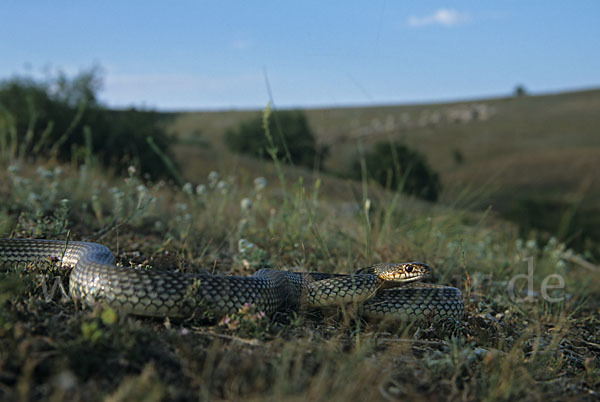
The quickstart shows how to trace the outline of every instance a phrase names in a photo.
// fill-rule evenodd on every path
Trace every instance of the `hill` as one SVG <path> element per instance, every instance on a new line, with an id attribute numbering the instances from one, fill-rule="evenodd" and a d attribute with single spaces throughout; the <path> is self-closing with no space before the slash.
<path id="1" fill-rule="evenodd" d="M 125 178 L 107 170 L 91 151 L 83 164 L 65 164 L 39 155 L 35 163 L 19 158 L 19 150 L 26 142 L 0 148 L 0 238 L 13 237 L 94 241 L 114 250 L 118 268 L 92 263 L 93 272 L 72 271 L 73 252 L 25 262 L 23 256 L 44 253 L 19 251 L 8 242 L 0 242 L 0 400 L 217 400 L 468 400 L 594 400 L 600 391 L 599 340 L 599 268 L 555 238 L 542 243 L 519 235 L 513 225 L 485 213 L 421 201 L 369 185 L 321 173 L 229 154 L 219 141 L 222 132 L 205 128 L 203 135 L 181 133 L 176 149 L 177 160 L 190 184 L 179 186 L 164 180 L 153 181 L 130 165 Z M 465 305 L 465 316 L 432 321 L 364 320 L 354 303 L 320 310 L 281 310 L 268 317 L 257 305 L 236 305 L 240 310 L 217 318 L 204 308 L 212 302 L 199 291 L 207 274 L 248 277 L 264 266 L 304 272 L 349 273 L 375 262 L 421 260 L 433 266 L 437 283 L 459 288 Z M 128 308 L 136 299 L 152 305 L 151 298 L 167 299 L 174 281 L 159 282 L 158 288 L 128 285 L 127 275 L 146 279 L 158 271 L 174 271 L 160 278 L 195 275 L 181 302 L 197 306 L 190 317 L 137 317 Z M 120 296 L 98 300 L 92 308 L 70 297 L 72 275 Z M 490 123 L 501 114 L 502 106 L 483 121 L 458 123 L 438 119 L 439 126 L 416 127 L 413 139 L 439 138 L 442 125 L 456 126 L 456 136 L 465 135 L 467 125 Z M 343 169 L 339 154 L 352 151 L 354 139 L 345 140 L 322 134 L 321 139 L 337 145 L 328 169 Z M 180 115 L 174 126 L 194 116 L 214 125 L 245 116 L 225 113 L 210 122 L 211 115 Z M 464 164 L 476 166 L 466 144 L 482 147 L 473 140 L 463 142 Z M 348 110 L 334 110 L 324 122 L 336 128 L 333 117 Z M 440 164 L 451 148 L 436 146 Z M 217 295 L 232 293 L 227 285 L 213 288 Z M 446 203 L 469 205 L 450 194 Z M 368 146 L 376 136 L 366 132 L 361 137 Z M 555 142 L 552 153 L 562 151 Z M 432 144 L 422 149 L 434 152 Z"/>
<path id="2" fill-rule="evenodd" d="M 600 171 L 600 89 L 544 95 L 512 97 L 436 104 L 310 109 L 306 113 L 320 143 L 330 145 L 334 150 L 325 164 L 325 170 L 344 176 L 357 154 L 359 142 L 367 148 L 382 140 L 399 140 L 422 152 L 435 170 L 439 171 L 444 189 L 442 203 L 471 208 L 491 208 L 503 216 L 519 223 L 524 236 L 533 228 L 542 229 L 582 247 L 590 240 L 600 241 L 600 185 L 596 172 Z M 261 111 L 231 111 L 178 113 L 170 128 L 185 146 L 178 146 L 188 161 L 198 151 L 205 162 L 222 160 L 228 154 L 223 144 L 224 132 Z"/>

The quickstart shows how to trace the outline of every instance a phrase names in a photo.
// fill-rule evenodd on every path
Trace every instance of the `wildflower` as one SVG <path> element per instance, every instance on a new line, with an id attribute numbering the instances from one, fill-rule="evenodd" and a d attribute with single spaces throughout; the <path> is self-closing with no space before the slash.
<path id="1" fill-rule="evenodd" d="M 188 205 L 185 203 L 177 203 L 175 206 L 176 211 L 180 213 L 182 213 L 188 210 Z"/>
<path id="2" fill-rule="evenodd" d="M 54 178 L 54 174 L 53 172 L 48 170 L 42 166 L 39 166 L 37 169 L 37 173 L 39 174 L 42 179 L 52 179 Z"/>
<path id="3" fill-rule="evenodd" d="M 249 211 L 252 207 L 253 204 L 251 199 L 247 198 L 243 198 L 240 203 L 241 208 L 243 212 Z"/>
<path id="4" fill-rule="evenodd" d="M 140 196 L 143 196 L 147 194 L 148 190 L 146 186 L 142 184 L 141 184 L 136 187 L 136 189 L 137 191 Z"/>
<path id="5" fill-rule="evenodd" d="M 20 172 L 21 170 L 21 166 L 17 164 L 10 164 L 7 169 L 10 174 L 16 174 Z"/>
<path id="6" fill-rule="evenodd" d="M 217 183 L 217 187 L 220 191 L 221 189 L 222 194 L 226 194 L 228 190 L 229 186 L 229 184 L 225 181 L 222 180 Z"/>
<path id="7" fill-rule="evenodd" d="M 133 176 L 136 172 L 136 168 L 133 166 L 129 166 L 127 170 L 128 170 L 128 174 L 131 176 Z"/>
<path id="8" fill-rule="evenodd" d="M 202 196 L 206 194 L 207 193 L 207 189 L 206 185 L 202 184 L 200 184 L 196 187 L 195 191 L 198 196 Z"/>
<path id="9" fill-rule="evenodd" d="M 115 187 L 111 187 L 108 191 L 114 195 L 112 196 L 119 197 L 123 195 L 123 194 L 119 188 Z"/>
<path id="10" fill-rule="evenodd" d="M 239 313 L 242 314 L 246 314 L 250 313 L 251 309 L 252 309 L 252 305 L 249 303 L 247 302 L 240 308 Z"/>
<path id="11" fill-rule="evenodd" d="M 209 186 L 212 188 L 214 188 L 219 180 L 220 176 L 218 172 L 214 171 L 211 171 L 208 176 Z"/>
<path id="12" fill-rule="evenodd" d="M 245 239 L 240 239 L 238 242 L 238 251 L 241 253 L 246 253 L 251 251 L 256 247 L 255 244 Z"/>
<path id="13" fill-rule="evenodd" d="M 185 183 L 182 189 L 184 193 L 189 194 L 187 195 L 192 195 L 193 193 L 193 187 L 191 183 L 187 182 L 188 183 Z"/>
<path id="14" fill-rule="evenodd" d="M 239 328 L 240 324 L 239 320 L 235 319 L 232 319 L 231 316 L 225 316 L 219 321 L 218 325 L 221 326 L 226 327 L 231 330 L 235 330 Z"/>
<path id="15" fill-rule="evenodd" d="M 263 177 L 258 177 L 254 179 L 254 183 L 255 191 L 258 192 L 262 191 L 267 185 L 268 184 L 267 180 Z"/>
<path id="16" fill-rule="evenodd" d="M 77 377 L 71 371 L 67 370 L 62 370 L 55 378 L 54 383 L 58 389 L 62 392 L 68 392 L 73 390 L 77 385 Z"/>

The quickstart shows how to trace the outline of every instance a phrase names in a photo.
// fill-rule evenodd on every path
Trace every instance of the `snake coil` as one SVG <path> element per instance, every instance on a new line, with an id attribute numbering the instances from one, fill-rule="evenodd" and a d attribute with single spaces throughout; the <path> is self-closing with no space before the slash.
<path id="1" fill-rule="evenodd" d="M 364 268 L 351 275 L 291 272 L 263 268 L 251 277 L 197 274 L 135 269 L 116 266 L 114 256 L 108 248 L 100 244 L 87 242 L 27 239 L 0 239 L 0 261 L 3 265 L 34 264 L 51 259 L 73 267 L 70 277 L 69 291 L 72 298 L 91 306 L 101 301 L 123 312 L 144 316 L 187 317 L 200 314 L 217 318 L 236 312 L 246 303 L 254 305 L 256 309 L 270 315 L 286 306 L 320 307 L 350 303 L 357 303 L 363 316 L 406 321 L 436 320 L 448 317 L 458 319 L 462 318 L 464 307 L 460 290 L 455 288 L 416 282 L 430 274 L 429 267 L 420 263 L 383 263 Z"/>

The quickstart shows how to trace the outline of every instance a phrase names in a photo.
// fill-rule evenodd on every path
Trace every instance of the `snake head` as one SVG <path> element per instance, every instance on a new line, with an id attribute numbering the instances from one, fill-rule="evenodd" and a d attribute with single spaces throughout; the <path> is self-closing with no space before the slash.
<path id="1" fill-rule="evenodd" d="M 373 265 L 369 267 L 360 269 L 357 273 L 362 274 L 369 274 L 377 276 L 389 286 L 397 286 L 404 283 L 412 282 L 429 278 L 433 276 L 433 271 L 428 265 L 420 262 L 409 262 L 405 263 L 381 263 Z"/>

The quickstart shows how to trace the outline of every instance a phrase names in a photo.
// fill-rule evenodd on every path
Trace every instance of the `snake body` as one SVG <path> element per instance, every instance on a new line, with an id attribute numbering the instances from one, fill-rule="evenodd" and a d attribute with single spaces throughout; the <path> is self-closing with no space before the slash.
<path id="1" fill-rule="evenodd" d="M 460 290 L 455 288 L 414 282 L 430 274 L 429 267 L 419 263 L 385 263 L 362 269 L 351 275 L 291 272 L 272 269 L 262 269 L 249 277 L 185 273 L 127 268 L 115 265 L 115 257 L 107 247 L 96 243 L 72 241 L 25 239 L 0 239 L 0 261 L 2 265 L 37 264 L 50 260 L 74 267 L 68 280 L 71 298 L 91 307 L 101 301 L 118 310 L 137 315 L 169 317 L 188 317 L 200 314 L 204 317 L 218 318 L 236 312 L 247 303 L 270 315 L 287 306 L 319 307 L 352 303 L 358 304 L 361 314 L 370 317 L 399 319 L 405 321 L 441 319 L 445 317 L 462 318 L 464 307 Z"/>

